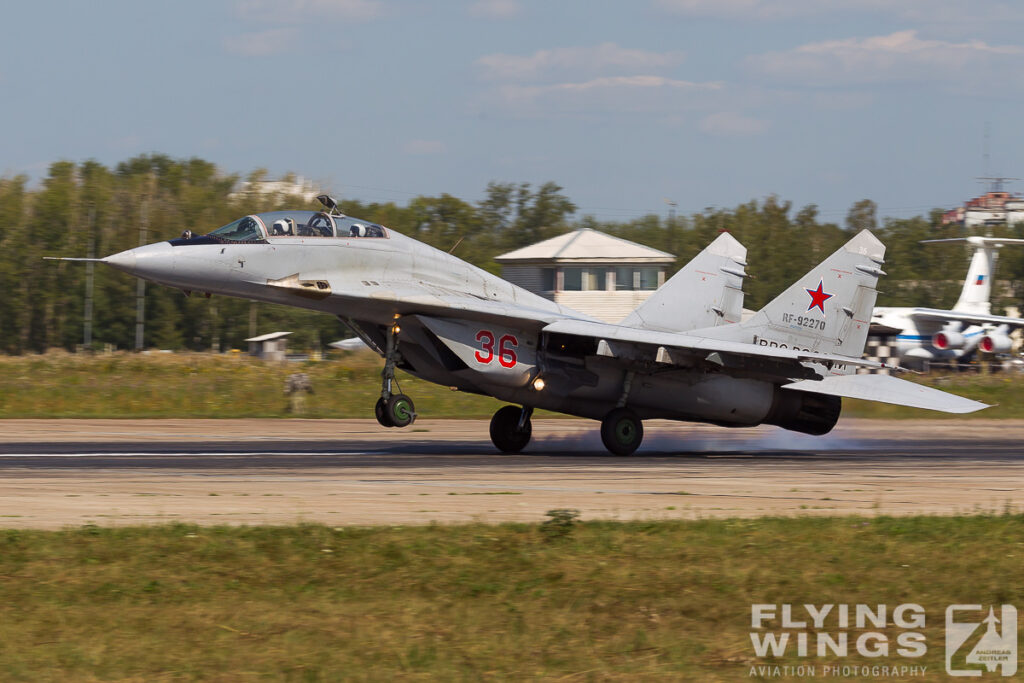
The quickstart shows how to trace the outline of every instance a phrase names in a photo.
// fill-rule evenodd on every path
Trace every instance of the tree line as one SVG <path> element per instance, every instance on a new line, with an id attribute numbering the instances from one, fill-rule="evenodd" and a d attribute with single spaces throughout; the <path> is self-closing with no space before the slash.
<path id="1" fill-rule="evenodd" d="M 404 205 L 338 198 L 340 211 L 381 224 L 456 255 L 487 270 L 501 274 L 494 256 L 580 227 L 593 228 L 672 253 L 678 269 L 725 229 L 748 247 L 747 308 L 759 308 L 862 228 L 871 228 L 888 247 L 879 305 L 950 306 L 955 300 L 967 267 L 966 249 L 956 245 L 921 246 L 919 240 L 964 235 L 961 227 L 941 224 L 941 208 L 911 219 L 879 219 L 874 201 L 862 200 L 852 206 L 843 225 L 822 221 L 814 204 L 797 209 L 774 195 L 730 208 L 719 208 L 668 218 L 653 214 L 626 221 L 600 221 L 590 215 L 577 216 L 577 207 L 554 181 L 541 184 L 492 182 L 486 186 L 484 198 L 474 204 L 448 194 L 415 197 Z M 41 352 L 51 348 L 78 349 L 86 342 L 86 264 L 42 259 L 46 256 L 104 256 L 145 243 L 179 236 L 185 228 L 202 235 L 243 215 L 278 209 L 321 208 L 294 197 L 235 191 L 242 177 L 221 172 L 213 163 L 195 158 L 182 160 L 156 154 L 135 157 L 110 168 L 94 161 L 53 163 L 37 188 L 24 176 L 0 178 L 0 273 L 4 294 L 0 299 L 0 352 L 11 354 Z M 217 297 L 185 296 L 181 291 L 149 284 L 145 290 L 145 348 L 207 350 L 240 349 L 246 337 L 276 330 L 293 330 L 292 348 L 317 347 L 347 335 L 345 328 L 330 316 L 287 307 Z M 136 314 L 136 279 L 102 266 L 94 271 L 89 347 L 134 348 Z M 994 309 L 1019 304 L 1024 271 L 1024 249 L 1002 252 L 996 280 L 1013 282 L 1013 291 L 994 295 Z M 1020 225 L 1012 229 L 995 227 L 995 235 L 1024 237 Z M 266 176 L 258 170 L 245 178 L 253 184 Z"/>

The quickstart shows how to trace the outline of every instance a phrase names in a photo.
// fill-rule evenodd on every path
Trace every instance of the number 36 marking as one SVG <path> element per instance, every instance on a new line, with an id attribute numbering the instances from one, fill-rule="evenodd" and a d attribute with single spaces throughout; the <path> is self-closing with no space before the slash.
<path id="1" fill-rule="evenodd" d="M 502 367 L 511 368 L 515 366 L 517 362 L 516 348 L 519 342 L 515 336 L 507 334 L 498 339 L 498 348 L 497 359 Z M 491 331 L 482 330 L 477 333 L 475 338 L 480 344 L 482 349 L 475 351 L 475 359 L 482 364 L 490 364 L 495 358 L 495 336 Z"/>

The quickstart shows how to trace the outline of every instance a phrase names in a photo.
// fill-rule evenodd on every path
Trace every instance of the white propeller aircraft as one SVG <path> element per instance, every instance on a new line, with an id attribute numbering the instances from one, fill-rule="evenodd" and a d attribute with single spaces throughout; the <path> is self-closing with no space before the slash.
<path id="1" fill-rule="evenodd" d="M 922 361 L 946 361 L 963 359 L 978 349 L 990 353 L 1005 353 L 1011 350 L 1012 342 L 1009 334 L 1013 329 L 1024 326 L 1024 319 L 991 315 L 990 296 L 998 249 L 1003 246 L 1024 244 L 1024 239 L 1017 239 L 971 236 L 963 238 L 925 240 L 921 243 L 966 243 L 975 248 L 958 302 L 949 310 L 901 307 L 875 307 L 872 317 L 872 331 L 885 331 L 896 334 L 898 358 Z"/>
<path id="2" fill-rule="evenodd" d="M 327 212 L 281 211 L 247 216 L 201 237 L 192 235 L 135 248 L 97 260 L 138 277 L 180 289 L 304 307 L 335 315 L 385 360 L 376 414 L 382 426 L 407 427 L 416 416 L 412 399 L 394 391 L 395 368 L 439 384 L 508 401 L 491 419 L 490 436 L 498 450 L 517 453 L 530 442 L 532 412 L 536 407 L 601 421 L 602 440 L 610 452 L 626 456 L 642 444 L 642 419 L 662 418 L 739 427 L 766 423 L 809 434 L 826 434 L 838 422 L 842 396 L 958 413 L 985 408 L 983 404 L 889 376 L 853 374 L 857 367 L 879 367 L 878 363 L 861 360 L 885 248 L 868 230 L 859 234 L 746 322 L 740 322 L 746 249 L 724 233 L 619 324 L 603 323 L 526 291 L 457 258 L 380 225 L 339 214 L 333 199 L 321 196 Z"/>

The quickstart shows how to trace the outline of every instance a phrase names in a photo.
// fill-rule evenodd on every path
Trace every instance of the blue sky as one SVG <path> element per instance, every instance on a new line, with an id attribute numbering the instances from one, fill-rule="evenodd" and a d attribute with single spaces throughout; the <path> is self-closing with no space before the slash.
<path id="1" fill-rule="evenodd" d="M 289 171 L 311 178 L 341 197 L 404 203 L 415 195 L 450 194 L 477 201 L 490 181 L 558 182 L 583 213 L 605 220 L 624 220 L 665 211 L 668 198 L 686 213 L 775 194 L 796 204 L 818 203 L 823 219 L 841 222 L 852 203 L 866 197 L 877 201 L 884 216 L 911 216 L 935 206 L 952 207 L 981 190 L 976 175 L 1024 176 L 1024 9 L 1017 0 L 636 0 L 629 2 L 566 0 L 221 0 L 156 2 L 109 1 L 8 3 L 0 29 L 0 174 L 40 177 L 54 159 L 96 159 L 109 165 L 146 151 L 207 159 L 231 174 L 266 168 L 275 176 Z M 988 168 L 983 159 L 985 125 L 991 130 Z"/>

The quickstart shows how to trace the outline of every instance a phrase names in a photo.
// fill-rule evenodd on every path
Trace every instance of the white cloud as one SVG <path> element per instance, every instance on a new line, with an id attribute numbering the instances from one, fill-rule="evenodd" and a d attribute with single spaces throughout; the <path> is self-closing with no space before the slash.
<path id="1" fill-rule="evenodd" d="M 519 15 L 522 10 L 522 6 L 518 0 L 479 0 L 469 6 L 469 13 L 474 16 L 493 19 L 506 19 Z"/>
<path id="2" fill-rule="evenodd" d="M 654 6 L 672 13 L 700 16 L 740 16 L 758 14 L 764 10 L 765 0 L 654 0 Z"/>
<path id="3" fill-rule="evenodd" d="M 580 93 L 616 90 L 665 89 L 716 90 L 723 88 L 721 83 L 714 82 L 700 83 L 673 79 L 652 75 L 602 77 L 583 82 L 528 86 L 509 85 L 502 88 L 502 92 L 507 93 L 511 99 L 534 99 L 545 94 L 560 93 Z"/>
<path id="4" fill-rule="evenodd" d="M 830 89 L 815 92 L 811 98 L 811 102 L 816 109 L 821 110 L 840 111 L 847 110 L 864 109 L 872 105 L 877 101 L 877 97 L 874 93 L 866 92 L 862 90 L 840 91 Z"/>
<path id="5" fill-rule="evenodd" d="M 716 82 L 701 83 L 674 79 L 652 75 L 600 77 L 584 81 L 526 85 L 520 84 L 505 84 L 490 92 L 491 103 L 497 105 L 503 113 L 521 116 L 540 116 L 572 114 L 593 115 L 603 113 L 676 113 L 682 109 L 702 106 L 710 94 L 720 91 L 724 86 Z"/>
<path id="6" fill-rule="evenodd" d="M 383 3 L 378 0 L 237 0 L 236 9 L 239 15 L 246 19 L 265 22 L 282 23 L 301 23 L 311 20 L 326 18 L 331 19 L 368 20 L 379 16 L 383 11 Z"/>
<path id="7" fill-rule="evenodd" d="M 231 54 L 249 57 L 266 56 L 280 54 L 294 47 L 294 41 L 296 34 L 296 30 L 291 28 L 279 28 L 264 31 L 247 33 L 234 36 L 225 37 L 222 42 L 225 51 Z"/>
<path id="8" fill-rule="evenodd" d="M 763 120 L 747 116 L 734 112 L 719 112 L 710 115 L 701 120 L 699 126 L 700 130 L 706 133 L 723 136 L 743 136 L 759 134 L 768 128 L 768 123 Z"/>
<path id="9" fill-rule="evenodd" d="M 750 20 L 801 19 L 841 13 L 871 13 L 928 23 L 960 24 L 966 22 L 1009 20 L 1019 16 L 1020 9 L 1015 3 L 1005 0 L 973 0 L 967 3 L 960 0 L 713 0 L 651 0 L 654 7 L 668 13 L 689 16 Z"/>
<path id="10" fill-rule="evenodd" d="M 434 140 L 412 140 L 405 144 L 403 148 L 406 154 L 415 155 L 431 155 L 445 153 L 446 147 L 443 142 Z"/>
<path id="11" fill-rule="evenodd" d="M 915 81 L 944 81 L 986 74 L 995 65 L 1008 62 L 1023 66 L 1024 48 L 1016 46 L 995 46 L 979 41 L 957 43 L 919 38 L 915 30 L 906 30 L 883 36 L 834 40 L 807 44 L 788 51 L 773 52 L 749 58 L 746 64 L 756 72 L 780 80 L 810 85 L 836 85 Z"/>
<path id="12" fill-rule="evenodd" d="M 549 78 L 560 73 L 573 72 L 599 73 L 609 69 L 620 70 L 648 70 L 673 66 L 681 62 L 685 56 L 679 52 L 653 52 L 644 50 L 623 48 L 613 43 L 605 43 L 595 46 L 545 49 L 536 51 L 531 55 L 490 54 L 476 60 L 486 77 L 499 80 L 525 80 Z"/>

